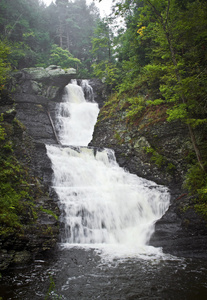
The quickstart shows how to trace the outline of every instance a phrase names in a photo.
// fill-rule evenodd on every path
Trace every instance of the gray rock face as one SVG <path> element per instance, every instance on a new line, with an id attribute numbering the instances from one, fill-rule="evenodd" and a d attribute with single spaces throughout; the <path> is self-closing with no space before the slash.
<path id="1" fill-rule="evenodd" d="M 144 127 L 144 123 L 140 122 L 139 126 L 129 128 L 123 120 L 122 115 L 117 113 L 118 117 L 108 118 L 103 120 L 99 120 L 95 128 L 91 145 L 98 147 L 106 147 L 114 149 L 118 163 L 125 168 L 141 177 L 154 181 L 159 184 L 170 186 L 178 185 L 181 186 L 184 174 L 187 168 L 187 162 L 183 161 L 183 154 L 192 150 L 187 131 L 185 127 L 179 123 L 172 123 L 170 124 L 166 122 L 153 124 L 153 127 Z"/>
<path id="2" fill-rule="evenodd" d="M 142 117 L 136 126 L 128 126 L 124 118 L 124 111 L 117 111 L 110 117 L 104 117 L 101 111 L 96 125 L 91 146 L 112 148 L 115 152 L 118 164 L 131 172 L 139 176 L 169 187 L 171 192 L 171 205 L 165 215 L 155 224 L 155 232 L 151 238 L 150 244 L 159 247 L 163 247 L 164 252 L 179 256 L 194 257 L 207 257 L 206 249 L 207 245 L 207 223 L 193 210 L 193 200 L 182 187 L 184 181 L 184 177 L 188 167 L 189 159 L 193 152 L 193 150 L 186 126 L 178 122 L 173 122 L 169 123 L 164 119 L 160 120 L 152 119 L 149 123 L 150 117 L 147 113 Z"/>
<path id="3" fill-rule="evenodd" d="M 15 80 L 19 90 L 18 92 L 27 94 L 40 95 L 50 99 L 58 98 L 61 94 L 64 88 L 70 81 L 70 80 L 76 76 L 76 70 L 71 68 L 64 70 L 57 66 L 52 65 L 45 69 L 41 67 L 35 68 L 25 68 L 19 72 L 12 74 Z"/>
<path id="4" fill-rule="evenodd" d="M 201 218 L 195 211 L 192 204 L 192 198 L 186 194 L 180 195 L 180 191 L 176 191 L 179 193 L 176 196 L 174 192 L 172 195 L 172 203 L 169 209 L 165 215 L 159 220 L 157 222 L 155 226 L 155 231 L 150 240 L 150 244 L 156 247 L 162 247 L 165 252 L 177 256 L 190 257 L 203 258 L 207 257 L 206 251 L 207 245 L 207 234 L 206 221 Z M 186 211 L 186 207 L 188 208 Z"/>
<path id="5" fill-rule="evenodd" d="M 98 103 L 99 107 L 99 108 L 103 107 L 104 103 L 107 99 L 108 94 L 107 93 L 105 86 L 99 79 L 90 79 L 89 82 L 90 86 L 93 88 L 94 96 L 94 101 Z"/>
<path id="6" fill-rule="evenodd" d="M 50 66 L 47 68 L 34 68 L 24 69 L 20 72 L 14 74 L 13 86 L 17 88 L 14 94 L 14 98 L 16 105 L 17 117 L 26 127 L 29 134 L 33 137 L 35 141 L 46 143 L 57 143 L 57 140 L 54 131 L 53 125 L 55 112 L 56 104 L 61 101 L 65 86 L 69 83 L 71 79 L 75 77 L 75 69 L 62 70 L 59 66 Z"/>
<path id="7" fill-rule="evenodd" d="M 29 208 L 22 218 L 23 225 L 21 233 L 15 233 L 4 236 L 0 235 L 0 270 L 4 270 L 11 266 L 18 264 L 26 264 L 37 256 L 42 254 L 55 248 L 59 237 L 59 222 L 55 216 L 59 216 L 59 211 L 56 193 L 50 189 L 52 178 L 52 172 L 51 163 L 47 155 L 45 144 L 58 144 L 53 126 L 56 105 L 61 99 L 65 87 L 75 75 L 75 69 L 64 70 L 56 66 L 50 66 L 47 68 L 35 68 L 25 69 L 14 74 L 10 89 L 15 90 L 10 98 L 7 93 L 1 93 L 0 112 L 4 114 L 4 120 L 13 131 L 12 142 L 15 146 L 13 153 L 20 163 L 27 169 L 32 182 L 32 190 L 34 201 L 34 208 L 36 212 L 36 221 L 31 218 Z M 13 124 L 14 116 L 22 124 L 18 126 Z M 15 103 L 15 110 L 13 107 L 13 99 Z"/>

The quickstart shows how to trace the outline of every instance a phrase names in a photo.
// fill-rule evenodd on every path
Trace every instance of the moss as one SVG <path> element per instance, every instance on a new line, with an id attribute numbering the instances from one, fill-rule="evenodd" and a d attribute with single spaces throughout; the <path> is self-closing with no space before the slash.
<path id="1" fill-rule="evenodd" d="M 58 220 L 58 216 L 52 211 L 47 209 L 44 209 L 41 205 L 40 209 L 41 211 L 47 214 L 52 216 L 57 220 Z"/>
<path id="2" fill-rule="evenodd" d="M 150 160 L 155 163 L 158 167 L 162 167 L 166 162 L 166 159 L 154 149 L 151 147 L 144 147 L 143 149 L 146 153 L 151 155 Z"/>
<path id="3" fill-rule="evenodd" d="M 39 112 L 45 111 L 44 110 L 44 109 L 43 105 L 37 104 L 36 107 Z"/>
<path id="4" fill-rule="evenodd" d="M 116 132 L 114 135 L 114 137 L 118 142 L 118 144 L 121 144 L 119 145 L 123 144 L 124 140 L 123 137 L 121 137 L 120 133 Z"/>
<path id="5" fill-rule="evenodd" d="M 18 120 L 19 119 L 14 118 L 13 123 L 13 125 L 18 127 L 23 130 L 27 129 L 26 128 L 24 124 Z"/>
<path id="6" fill-rule="evenodd" d="M 189 205 L 184 205 L 181 209 L 182 212 L 184 213 L 192 207 Z"/>
<path id="7" fill-rule="evenodd" d="M 14 144 L 12 139 L 12 135 L 14 131 L 13 125 L 3 121 L 3 117 L 1 117 L 0 122 L 1 133 L 4 132 L 1 134 L 0 155 L 0 190 L 1 194 L 0 201 L 0 224 L 1 234 L 5 236 L 20 231 L 25 223 L 31 222 L 35 222 L 37 218 L 37 214 L 36 209 L 34 205 L 34 199 L 32 195 L 34 194 L 34 188 L 33 179 L 29 175 L 29 171 L 27 166 L 21 164 L 17 158 L 14 153 Z M 16 119 L 13 124 L 17 125 L 22 127 L 20 123 Z"/>
<path id="8" fill-rule="evenodd" d="M 176 170 L 176 166 L 172 163 L 168 163 L 167 166 L 167 167 L 166 169 L 168 173 L 172 173 Z"/>

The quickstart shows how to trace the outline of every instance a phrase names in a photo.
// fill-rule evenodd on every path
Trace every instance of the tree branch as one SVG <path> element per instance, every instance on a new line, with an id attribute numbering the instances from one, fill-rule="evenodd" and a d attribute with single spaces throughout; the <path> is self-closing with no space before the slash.
<path id="1" fill-rule="evenodd" d="M 148 0 L 145 1 L 153 8 L 153 9 L 155 13 L 160 19 L 162 24 L 165 23 L 163 21 L 163 17 L 162 16 L 153 4 Z"/>
<path id="2" fill-rule="evenodd" d="M 168 20 L 169 14 L 170 4 L 170 0 L 168 0 L 168 5 L 166 14 L 165 25 L 166 25 Z"/>

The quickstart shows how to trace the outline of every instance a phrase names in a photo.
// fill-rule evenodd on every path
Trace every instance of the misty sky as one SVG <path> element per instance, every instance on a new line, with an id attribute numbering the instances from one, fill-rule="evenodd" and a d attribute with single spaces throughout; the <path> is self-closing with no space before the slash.
<path id="1" fill-rule="evenodd" d="M 99 8 L 101 16 L 104 17 L 107 13 L 107 15 L 109 14 L 111 9 L 109 8 L 111 8 L 112 0 L 103 0 L 100 2 L 97 0 L 95 0 L 95 3 L 98 8 Z M 42 0 L 42 2 L 43 2 L 47 5 L 51 4 L 49 3 L 56 1 L 54 0 Z M 94 0 L 85 0 L 89 3 L 93 1 Z"/>

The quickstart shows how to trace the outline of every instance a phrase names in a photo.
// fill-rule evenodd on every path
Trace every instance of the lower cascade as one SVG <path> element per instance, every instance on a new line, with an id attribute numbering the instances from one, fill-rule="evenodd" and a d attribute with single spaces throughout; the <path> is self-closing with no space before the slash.
<path id="1" fill-rule="evenodd" d="M 118 166 L 113 150 L 107 149 L 98 149 L 87 146 L 92 137 L 93 130 L 98 114 L 98 107 L 96 103 L 86 101 L 80 86 L 74 82 L 66 87 L 66 93 L 63 99 L 63 103 L 59 105 L 57 113 L 57 123 L 60 139 L 63 146 L 51 145 L 47 145 L 47 151 L 52 163 L 54 174 L 53 187 L 57 193 L 59 198 L 62 211 L 62 221 L 65 225 L 65 230 L 62 239 L 63 243 L 72 245 L 77 244 L 81 246 L 88 245 L 92 246 L 96 245 L 114 245 L 123 246 L 127 249 L 136 249 L 136 252 L 144 252 L 154 248 L 146 246 L 153 231 L 155 221 L 163 215 L 169 206 L 169 194 L 166 188 L 127 172 Z"/>

